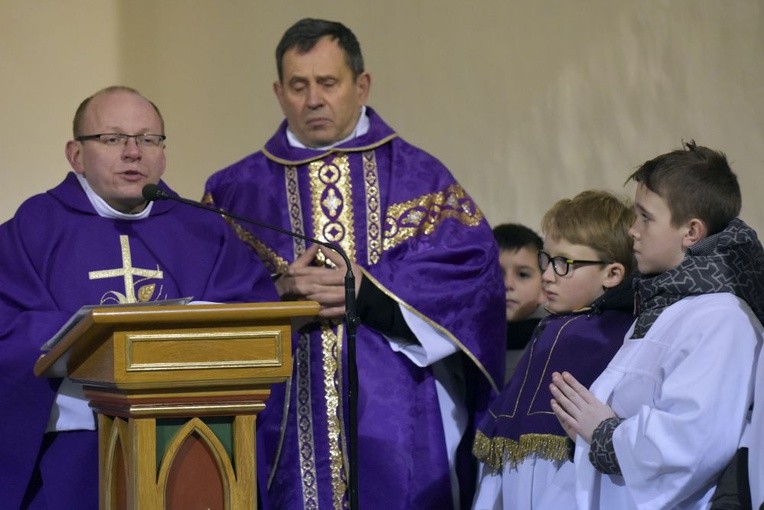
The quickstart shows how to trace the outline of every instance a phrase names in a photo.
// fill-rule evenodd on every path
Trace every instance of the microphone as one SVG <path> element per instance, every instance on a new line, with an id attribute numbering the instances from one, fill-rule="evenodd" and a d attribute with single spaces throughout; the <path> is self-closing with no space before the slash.
<path id="1" fill-rule="evenodd" d="M 174 198 L 163 190 L 158 185 L 154 184 L 146 184 L 142 189 L 142 195 L 147 201 L 151 202 L 161 200 L 170 199 Z"/>
<path id="2" fill-rule="evenodd" d="M 156 184 L 147 184 L 142 189 L 142 194 L 145 199 L 150 202 L 162 200 L 171 200 L 219 214 L 250 224 L 304 240 L 326 247 L 336 252 L 343 258 L 347 271 L 345 278 L 345 294 L 346 320 L 349 327 L 355 328 L 360 321 L 357 315 L 355 295 L 355 281 L 350 260 L 345 251 L 337 244 L 324 241 L 284 229 L 274 225 L 264 223 L 237 215 L 218 208 L 212 207 L 196 201 L 169 194 Z"/>

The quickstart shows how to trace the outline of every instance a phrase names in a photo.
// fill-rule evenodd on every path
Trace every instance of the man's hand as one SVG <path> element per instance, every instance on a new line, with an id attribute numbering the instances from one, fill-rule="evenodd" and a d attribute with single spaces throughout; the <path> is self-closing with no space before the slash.
<path id="1" fill-rule="evenodd" d="M 312 300 L 318 302 L 320 306 L 319 316 L 323 318 L 342 318 L 345 312 L 345 300 L 344 279 L 346 272 L 346 268 L 343 257 L 331 249 L 314 244 L 309 247 L 306 251 L 291 264 L 286 272 L 275 283 L 278 292 L 283 300 Z M 311 266 L 319 251 L 337 267 L 335 268 Z M 351 263 L 355 281 L 355 292 L 357 297 L 362 273 L 358 265 Z"/>
<path id="2" fill-rule="evenodd" d="M 554 372 L 552 376 L 552 383 L 549 387 L 553 397 L 551 404 L 552 409 L 568 436 L 575 441 L 577 435 L 581 436 L 587 443 L 591 443 L 593 431 L 603 420 L 616 416 L 612 409 L 597 399 L 587 388 L 582 385 L 568 372 L 560 373 Z"/>

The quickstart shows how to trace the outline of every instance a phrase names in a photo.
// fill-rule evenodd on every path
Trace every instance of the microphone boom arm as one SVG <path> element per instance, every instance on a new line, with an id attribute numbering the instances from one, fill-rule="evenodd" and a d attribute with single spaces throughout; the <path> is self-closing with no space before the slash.
<path id="1" fill-rule="evenodd" d="M 345 298 L 345 321 L 347 329 L 348 351 L 348 416 L 349 420 L 348 443 L 349 470 L 348 477 L 348 501 L 350 510 L 360 510 L 359 499 L 357 468 L 358 464 L 358 435 L 357 428 L 358 418 L 357 414 L 358 378 L 356 359 L 356 332 L 360 319 L 357 314 L 355 287 L 355 279 L 350 260 L 345 251 L 338 244 L 326 242 L 272 225 L 254 220 L 191 200 L 169 194 L 155 184 L 146 184 L 141 191 L 146 201 L 170 200 L 215 213 L 243 222 L 291 236 L 326 247 L 338 253 L 344 260 L 347 270 L 344 278 Z"/>

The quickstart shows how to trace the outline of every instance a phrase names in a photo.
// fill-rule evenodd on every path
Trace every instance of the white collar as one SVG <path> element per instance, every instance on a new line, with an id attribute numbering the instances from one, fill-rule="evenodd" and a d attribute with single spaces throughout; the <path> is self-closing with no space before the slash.
<path id="1" fill-rule="evenodd" d="M 298 140 L 292 131 L 287 127 L 286 133 L 289 145 L 295 148 L 316 150 L 319 151 L 325 151 L 353 139 L 364 135 L 369 131 L 370 125 L 369 119 L 366 115 L 366 107 L 364 104 L 361 108 L 361 113 L 358 121 L 354 129 L 349 136 L 341 140 L 326 146 L 320 147 L 308 147 Z"/>
<path id="2" fill-rule="evenodd" d="M 84 176 L 80 174 L 76 174 L 77 179 L 85 192 L 91 204 L 99 216 L 112 219 L 131 220 L 138 220 L 148 218 L 154 202 L 149 202 L 143 211 L 134 214 L 119 212 L 112 207 L 95 192 L 89 184 Z"/>

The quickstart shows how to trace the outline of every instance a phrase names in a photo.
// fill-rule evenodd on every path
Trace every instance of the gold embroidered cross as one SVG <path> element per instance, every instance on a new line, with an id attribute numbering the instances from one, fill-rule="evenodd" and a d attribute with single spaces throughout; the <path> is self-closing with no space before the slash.
<path id="1" fill-rule="evenodd" d="M 137 301 L 135 294 L 133 276 L 142 276 L 148 278 L 163 278 L 163 272 L 157 268 L 156 270 L 133 268 L 132 263 L 128 236 L 124 235 L 119 235 L 120 239 L 123 267 L 114 269 L 94 271 L 90 271 L 88 274 L 90 280 L 107 278 L 124 277 L 125 295 L 127 303 L 136 303 Z"/>
<path id="2" fill-rule="evenodd" d="M 325 208 L 329 210 L 330 216 L 335 217 L 337 214 L 337 210 L 342 204 L 342 199 L 338 196 L 333 188 L 329 188 L 327 195 L 322 204 Z"/>

